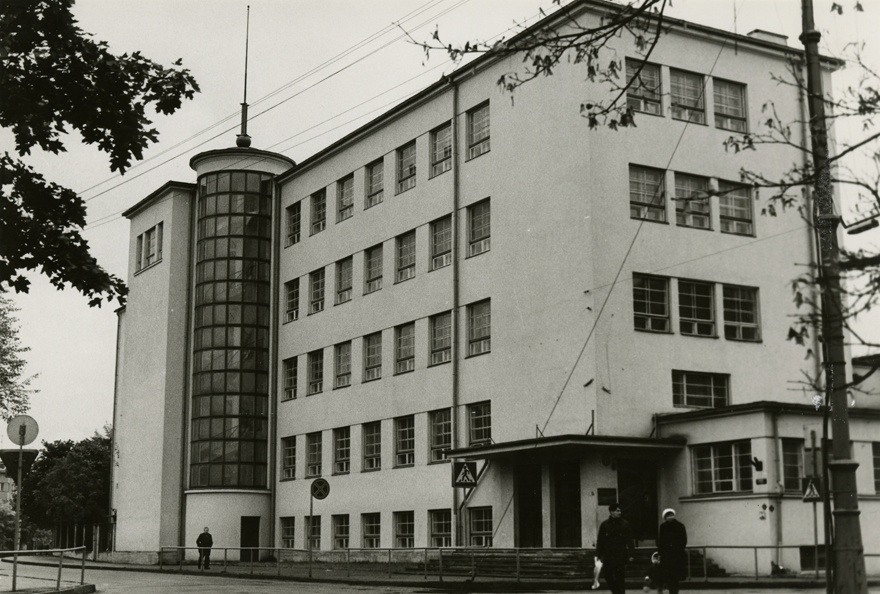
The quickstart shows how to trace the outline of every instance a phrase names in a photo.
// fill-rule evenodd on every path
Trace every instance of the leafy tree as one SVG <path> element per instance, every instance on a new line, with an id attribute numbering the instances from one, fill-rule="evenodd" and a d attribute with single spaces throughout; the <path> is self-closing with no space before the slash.
<path id="1" fill-rule="evenodd" d="M 7 420 L 18 414 L 26 412 L 29 407 L 29 397 L 32 391 L 29 387 L 32 377 L 25 378 L 22 374 L 26 363 L 21 356 L 30 349 L 21 345 L 18 335 L 17 319 L 13 316 L 17 310 L 4 295 L 0 292 L 0 418 Z"/>
<path id="2" fill-rule="evenodd" d="M 124 173 L 133 160 L 141 159 L 145 148 L 158 140 L 158 132 L 152 125 L 148 111 L 171 115 L 199 89 L 195 80 L 178 59 L 170 69 L 149 60 L 139 53 L 113 55 L 105 42 L 96 41 L 78 27 L 71 10 L 75 0 L 6 0 L 0 6 L 0 124 L 14 135 L 17 155 L 0 154 L 0 288 L 12 287 L 18 292 L 27 292 L 30 284 L 24 273 L 39 268 L 59 290 L 69 284 L 88 298 L 90 307 L 115 298 L 123 304 L 127 290 L 122 280 L 100 268 L 81 233 L 86 221 L 85 202 L 74 192 L 50 181 L 20 159 L 35 147 L 54 154 L 65 151 L 61 135 L 72 128 L 80 133 L 82 141 L 108 154 L 112 171 Z"/>

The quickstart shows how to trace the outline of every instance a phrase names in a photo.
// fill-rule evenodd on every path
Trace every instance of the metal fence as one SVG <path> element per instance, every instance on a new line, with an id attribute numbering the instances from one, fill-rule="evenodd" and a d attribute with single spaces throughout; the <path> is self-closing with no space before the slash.
<path id="1" fill-rule="evenodd" d="M 86 562 L 85 547 L 79 545 L 79 547 L 56 549 L 24 550 L 0 551 L 0 557 L 13 557 L 13 566 L 11 587 L 11 591 L 17 591 L 17 583 L 18 557 L 32 555 L 51 555 L 58 554 L 58 567 L 56 583 L 56 591 L 60 591 L 65 557 L 66 553 L 75 555 L 79 553 L 81 558 L 80 575 L 79 585 L 84 584 Z"/>

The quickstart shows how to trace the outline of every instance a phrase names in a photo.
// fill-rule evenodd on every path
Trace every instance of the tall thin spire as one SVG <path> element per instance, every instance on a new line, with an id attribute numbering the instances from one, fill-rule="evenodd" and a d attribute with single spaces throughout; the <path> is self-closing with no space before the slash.
<path id="1" fill-rule="evenodd" d="M 251 143 L 251 138 L 247 133 L 247 83 L 248 61 L 249 31 L 249 15 L 250 7 L 248 4 L 247 9 L 246 34 L 245 55 L 244 80 L 244 87 L 241 117 L 241 130 L 236 139 L 236 146 L 244 148 L 249 147 Z"/>

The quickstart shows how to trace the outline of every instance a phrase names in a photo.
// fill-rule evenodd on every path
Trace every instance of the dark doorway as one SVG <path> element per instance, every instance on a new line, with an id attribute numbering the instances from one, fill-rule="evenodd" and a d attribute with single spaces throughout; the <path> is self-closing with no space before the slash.
<path id="1" fill-rule="evenodd" d="M 517 521 L 516 546 L 523 548 L 533 547 L 538 548 L 543 547 L 542 529 L 541 465 L 529 465 L 516 467 L 515 472 L 515 485 Z"/>
<path id="2" fill-rule="evenodd" d="M 241 519 L 240 542 L 241 552 L 240 557 L 241 561 L 259 561 L 259 551 L 246 548 L 249 547 L 259 547 L 260 533 L 260 517 L 242 516 Z"/>
<path id="3" fill-rule="evenodd" d="M 581 502 L 580 479 L 580 465 L 578 460 L 572 460 L 556 463 L 551 466 L 551 478 L 554 490 L 555 540 L 555 547 L 581 547 Z"/>
<path id="4" fill-rule="evenodd" d="M 650 540 L 656 540 L 658 525 L 657 480 L 657 461 L 636 459 L 617 459 L 618 495 L 623 517 L 628 520 L 633 529 L 635 539 L 639 541 Z"/>

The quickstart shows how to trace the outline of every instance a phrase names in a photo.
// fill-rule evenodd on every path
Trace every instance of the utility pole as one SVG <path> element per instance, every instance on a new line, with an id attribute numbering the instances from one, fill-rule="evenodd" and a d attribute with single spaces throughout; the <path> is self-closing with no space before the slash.
<path id="1" fill-rule="evenodd" d="M 848 419 L 848 400 L 846 389 L 844 340 L 837 225 L 840 219 L 834 212 L 823 91 L 818 46 L 821 34 L 815 29 L 812 0 L 802 0 L 803 28 L 800 40 L 804 44 L 807 64 L 810 128 L 815 175 L 815 196 L 814 225 L 819 236 L 822 298 L 822 328 L 826 390 L 831 390 L 831 412 L 833 461 L 828 462 L 832 476 L 834 511 L 834 591 L 839 594 L 867 594 L 866 574 L 860 525 L 856 481 L 857 462 L 852 460 Z"/>

